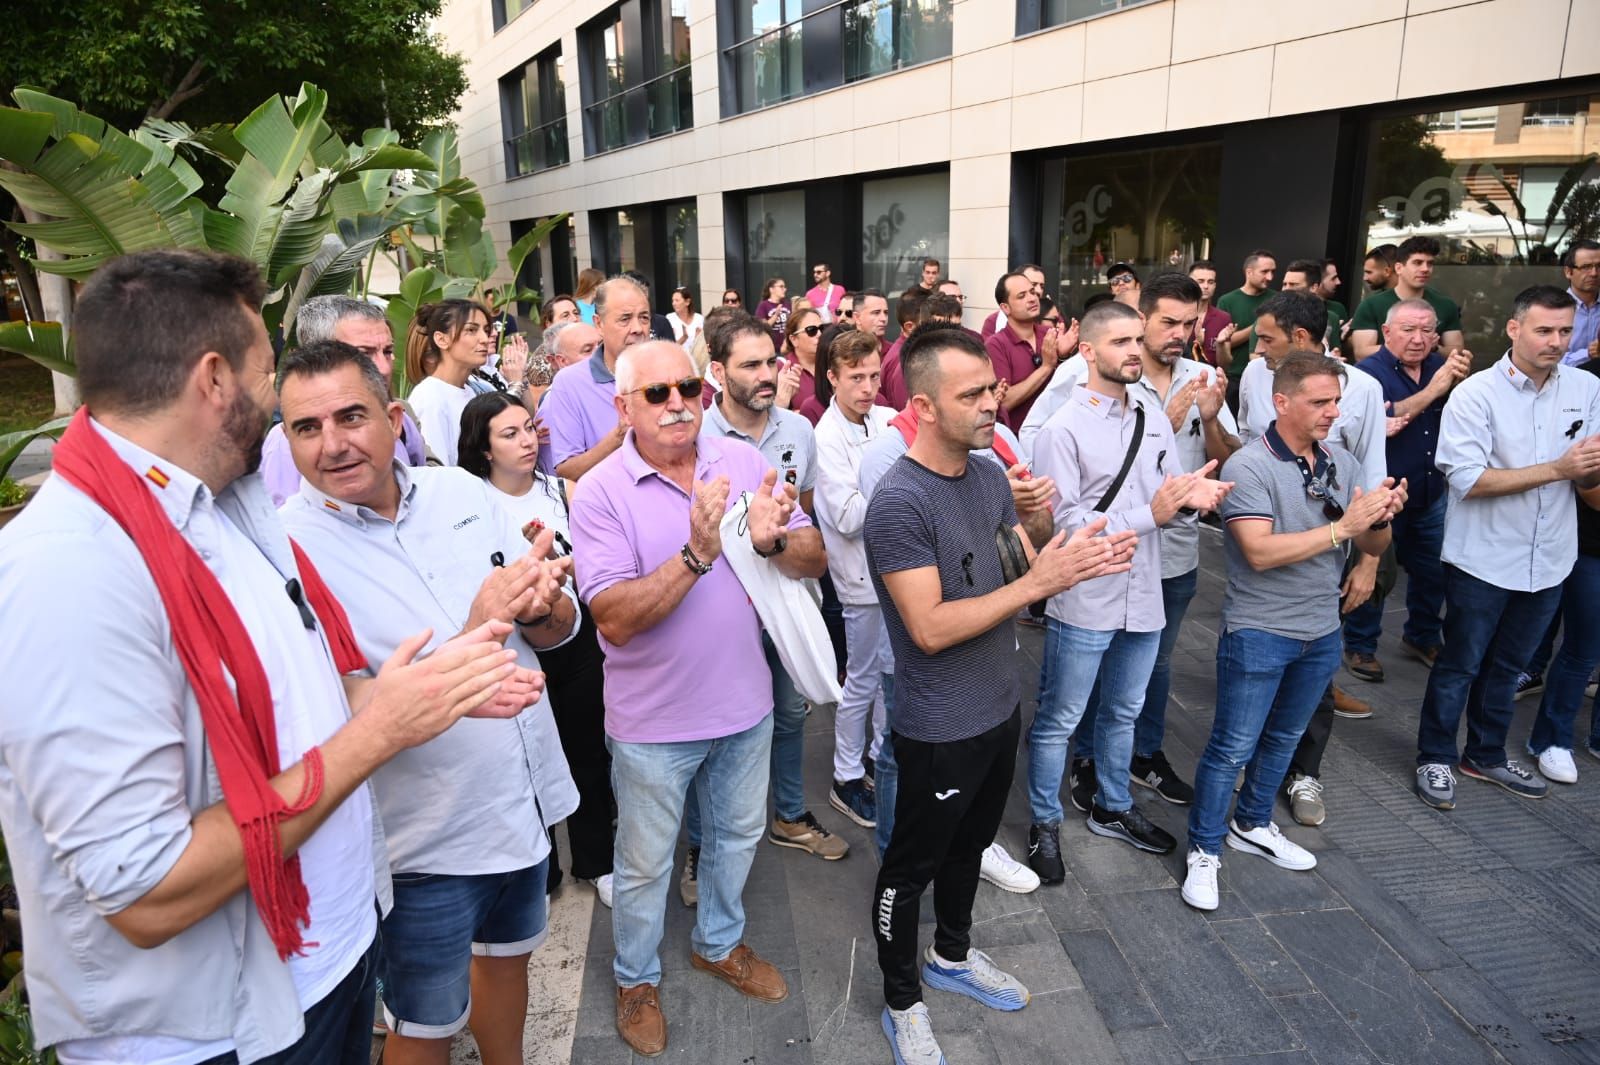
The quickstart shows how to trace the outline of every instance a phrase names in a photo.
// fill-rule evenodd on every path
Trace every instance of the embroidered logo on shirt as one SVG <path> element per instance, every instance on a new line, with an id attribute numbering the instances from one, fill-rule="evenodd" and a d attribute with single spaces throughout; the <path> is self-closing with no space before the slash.
<path id="1" fill-rule="evenodd" d="M 479 520 L 479 515 L 474 514 L 467 517 L 461 521 L 456 523 L 452 527 L 453 530 L 459 530 L 470 524 Z"/>
<path id="2" fill-rule="evenodd" d="M 170 484 L 170 477 L 163 471 L 156 466 L 152 466 L 146 471 L 145 476 L 160 488 L 164 489 Z"/>
<path id="3" fill-rule="evenodd" d="M 337 504 L 331 500 L 325 499 L 323 504 L 325 508 L 329 509 L 335 512 L 342 512 L 342 508 Z"/>

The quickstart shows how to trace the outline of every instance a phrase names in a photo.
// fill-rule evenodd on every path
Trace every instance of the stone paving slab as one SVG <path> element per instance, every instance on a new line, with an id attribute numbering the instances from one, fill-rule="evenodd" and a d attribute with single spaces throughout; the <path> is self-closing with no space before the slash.
<path id="1" fill-rule="evenodd" d="M 929 991 L 928 1005 L 950 1065 L 1072 1063 L 1184 1065 L 1189 1062 L 1330 1065 L 1600 1063 L 1600 764 L 1580 756 L 1581 782 L 1534 803 L 1464 780 L 1455 812 L 1429 811 L 1412 794 L 1416 719 L 1427 672 L 1398 651 L 1404 584 L 1390 601 L 1380 654 L 1389 674 L 1384 684 L 1366 684 L 1342 673 L 1337 682 L 1377 706 L 1373 719 L 1337 721 L 1323 770 L 1329 819 L 1320 830 L 1294 826 L 1280 805 L 1279 824 L 1320 857 L 1316 871 L 1297 875 L 1230 851 L 1223 861 L 1221 908 L 1208 916 L 1191 911 L 1177 898 L 1183 858 L 1150 856 L 1088 833 L 1075 814 L 1062 827 L 1067 883 L 1018 896 L 981 884 L 975 908 L 974 942 L 1028 982 L 1035 1000 L 1019 1014 L 997 1014 L 956 996 Z M 867 910 L 878 862 L 868 834 L 827 808 L 832 738 L 831 708 L 823 707 L 807 722 L 806 787 L 814 812 L 851 844 L 852 854 L 836 864 L 762 844 L 745 897 L 749 940 L 785 968 L 793 994 L 778 1008 L 749 1003 L 686 964 L 692 916 L 671 891 L 663 948 L 663 1003 L 670 1023 L 667 1060 L 761 1065 L 794 1062 L 841 1065 L 892 1061 L 880 1030 L 881 984 Z M 1199 590 L 1176 653 L 1166 752 L 1187 777 L 1207 739 L 1215 704 L 1214 651 L 1224 573 L 1217 533 L 1205 531 Z M 572 1030 L 569 1059 L 577 1065 L 632 1061 L 612 1028 L 611 914 L 593 906 Z M 1024 748 L 999 839 L 1016 855 L 1023 855 L 1028 821 Z M 1024 627 L 1017 667 L 1026 693 L 1036 688 L 1042 634 Z M 1135 797 L 1150 818 L 1183 839 L 1186 813 L 1140 792 Z M 1519 703 L 1512 745 L 1523 743 L 1535 705 Z"/>

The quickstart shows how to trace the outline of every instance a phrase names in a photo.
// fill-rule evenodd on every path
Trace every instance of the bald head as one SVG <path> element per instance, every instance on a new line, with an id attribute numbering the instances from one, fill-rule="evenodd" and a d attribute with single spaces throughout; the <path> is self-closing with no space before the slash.
<path id="1" fill-rule="evenodd" d="M 691 356 L 676 342 L 661 340 L 650 340 L 631 346 L 618 356 L 615 369 L 616 394 L 621 397 L 653 383 L 674 382 L 697 375 Z"/>

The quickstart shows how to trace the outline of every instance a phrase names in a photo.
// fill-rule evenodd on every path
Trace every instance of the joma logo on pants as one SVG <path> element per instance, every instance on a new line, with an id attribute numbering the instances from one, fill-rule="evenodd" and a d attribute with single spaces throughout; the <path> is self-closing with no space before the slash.
<path id="1" fill-rule="evenodd" d="M 892 888 L 885 888 L 878 903 L 877 922 L 877 930 L 885 942 L 892 942 L 892 915 L 896 889 Z"/>

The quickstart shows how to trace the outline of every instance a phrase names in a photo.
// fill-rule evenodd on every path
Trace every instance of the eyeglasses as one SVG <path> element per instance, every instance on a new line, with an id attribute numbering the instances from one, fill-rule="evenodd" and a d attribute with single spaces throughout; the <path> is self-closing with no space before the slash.
<path id="1" fill-rule="evenodd" d="M 629 394 L 642 393 L 647 403 L 653 406 L 658 406 L 667 402 L 670 392 L 675 389 L 683 400 L 691 400 L 699 397 L 704 386 L 703 378 L 689 377 L 675 382 L 650 384 L 641 388 L 630 390 Z"/>
<path id="2" fill-rule="evenodd" d="M 803 333 L 809 337 L 815 337 L 822 331 L 824 327 L 816 324 L 812 324 L 800 328 L 795 331 L 798 333 Z"/>
<path id="3" fill-rule="evenodd" d="M 843 309 L 838 312 L 839 317 L 846 319 L 853 318 L 854 314 L 854 310 Z"/>
<path id="4" fill-rule="evenodd" d="M 1113 287 L 1118 287 L 1132 284 L 1134 279 L 1132 275 L 1128 274 L 1120 274 L 1109 279 L 1108 284 Z"/>
<path id="5" fill-rule="evenodd" d="M 821 277 L 826 271 L 819 269 L 815 269 L 811 272 L 813 277 Z"/>
<path id="6" fill-rule="evenodd" d="M 1600 262 L 1575 265 L 1569 268 L 1574 272 L 1600 272 Z"/>
<path id="7" fill-rule="evenodd" d="M 721 305 L 728 306 L 740 306 L 742 303 L 742 299 L 738 297 L 731 298 L 724 298 Z"/>

